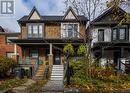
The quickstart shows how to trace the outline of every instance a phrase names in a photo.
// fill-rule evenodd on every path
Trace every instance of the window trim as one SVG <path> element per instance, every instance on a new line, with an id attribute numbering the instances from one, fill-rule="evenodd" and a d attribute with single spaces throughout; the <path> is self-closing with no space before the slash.
<path id="1" fill-rule="evenodd" d="M 32 48 L 30 49 L 29 50 L 29 57 L 32 59 L 38 59 L 39 58 L 39 48 Z M 32 57 L 31 54 L 33 50 L 37 50 L 38 56 L 38 57 Z"/>
<path id="2" fill-rule="evenodd" d="M 80 30 L 79 31 L 80 26 L 79 28 L 79 23 L 74 23 L 70 22 L 69 24 L 69 22 L 65 23 L 66 22 L 62 23 L 61 24 L 61 38 L 69 38 L 67 37 L 69 36 L 65 37 L 67 36 L 64 37 L 63 34 L 64 28 L 63 30 L 63 25 L 65 24 L 69 25 L 70 24 L 74 24 L 72 25 L 77 24 L 78 25 L 77 30 L 78 31 L 77 38 L 79 38 L 80 34 L 79 36 Z M 76 37 L 71 37 L 74 38 Z"/>
<path id="3" fill-rule="evenodd" d="M 98 40 L 99 42 L 103 42 L 105 40 L 104 36 L 105 38 L 104 34 L 105 36 L 104 29 L 98 29 Z M 99 39 L 99 33 L 100 31 L 103 32 L 103 37 L 102 38 L 104 39 L 100 40 Z"/>
<path id="4" fill-rule="evenodd" d="M 112 28 L 112 39 L 110 40 L 115 41 L 127 41 L 128 39 L 128 34 L 127 36 L 128 30 L 127 32 L 127 27 L 116 27 Z M 120 29 L 125 29 L 125 38 L 124 39 L 120 39 Z M 116 29 L 116 38 L 117 39 L 113 40 L 113 30 Z"/>
<path id="5" fill-rule="evenodd" d="M 12 53 L 14 57 L 15 53 L 13 51 L 11 52 L 6 52 L 6 56 L 7 58 L 7 53 Z M 17 56 L 19 56 L 19 52 L 17 52 Z M 9 57 L 8 56 L 8 58 L 9 58 Z"/>
<path id="6" fill-rule="evenodd" d="M 35 38 L 33 39 L 38 38 L 43 38 L 44 36 L 44 23 L 28 23 L 27 26 L 27 38 L 31 39 Z M 33 26 L 38 26 L 38 37 L 34 37 L 33 34 Z M 42 36 L 40 36 L 40 33 L 39 35 L 40 29 L 39 31 L 40 27 L 39 28 L 40 24 L 42 27 Z M 31 26 L 31 37 L 29 37 L 29 26 Z"/>
<path id="7" fill-rule="evenodd" d="M 11 39 L 18 39 L 18 36 L 6 36 L 6 44 L 13 45 L 15 43 L 11 42 L 8 42 L 7 38 L 10 37 L 16 37 Z"/>
<path id="8" fill-rule="evenodd" d="M 111 38 L 112 36 L 112 41 L 114 41 L 118 40 L 118 29 L 116 28 L 112 28 L 112 34 Z M 116 30 L 116 39 L 113 39 L 113 31 Z"/>
<path id="9" fill-rule="evenodd" d="M 126 40 L 127 39 L 126 36 L 127 38 L 126 34 L 127 32 L 125 27 L 120 27 L 119 30 L 118 36 L 119 40 Z M 125 35 L 124 39 L 121 39 L 120 36 L 120 29 L 125 29 Z"/>

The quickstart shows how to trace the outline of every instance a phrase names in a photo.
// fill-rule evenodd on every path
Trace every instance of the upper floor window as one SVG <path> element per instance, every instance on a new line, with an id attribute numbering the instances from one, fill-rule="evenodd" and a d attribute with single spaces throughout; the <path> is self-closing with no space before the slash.
<path id="1" fill-rule="evenodd" d="M 112 40 L 126 40 L 126 28 L 114 28 L 112 31 Z"/>
<path id="2" fill-rule="evenodd" d="M 64 38 L 68 37 L 71 38 L 78 37 L 79 35 L 79 24 L 77 23 L 62 23 L 61 28 L 62 28 L 61 31 L 62 31 L 61 36 Z"/>
<path id="3" fill-rule="evenodd" d="M 120 28 L 119 31 L 119 39 L 121 40 L 125 40 L 126 38 L 126 29 L 124 28 Z"/>
<path id="4" fill-rule="evenodd" d="M 99 29 L 98 32 L 98 41 L 104 41 L 104 29 Z"/>
<path id="5" fill-rule="evenodd" d="M 15 37 L 7 36 L 6 39 L 7 44 L 13 44 L 10 39 L 18 39 L 18 37 Z"/>
<path id="6" fill-rule="evenodd" d="M 32 24 L 28 25 L 28 38 L 42 38 L 43 37 L 43 33 L 42 29 L 43 29 L 42 25 L 38 24 Z"/>
<path id="7" fill-rule="evenodd" d="M 113 29 L 113 30 L 112 34 L 113 32 L 112 38 L 113 40 L 117 40 L 117 29 Z"/>

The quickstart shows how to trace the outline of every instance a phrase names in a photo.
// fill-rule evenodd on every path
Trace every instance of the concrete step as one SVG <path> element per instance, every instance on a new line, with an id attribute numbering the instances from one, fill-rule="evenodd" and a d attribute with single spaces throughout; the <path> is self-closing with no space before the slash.
<path id="1" fill-rule="evenodd" d="M 53 67 L 60 66 L 65 66 L 63 65 L 53 65 Z"/>
<path id="2" fill-rule="evenodd" d="M 51 77 L 50 80 L 63 80 L 63 78 L 59 77 L 60 78 Z"/>
<path id="3" fill-rule="evenodd" d="M 53 73 L 50 75 L 54 76 L 52 75 L 59 76 L 57 75 L 62 76 L 65 74 L 61 73 Z"/>
<path id="4" fill-rule="evenodd" d="M 63 69 L 54 69 L 51 71 L 58 71 L 56 72 L 60 71 L 63 71 Z"/>
<path id="5" fill-rule="evenodd" d="M 52 70 L 52 73 L 59 73 L 59 72 L 63 73 L 65 71 L 61 70 Z"/>
<path id="6" fill-rule="evenodd" d="M 65 76 L 51 76 L 51 78 L 63 78 Z"/>
<path id="7" fill-rule="evenodd" d="M 51 68 L 65 68 L 62 66 L 54 66 Z"/>

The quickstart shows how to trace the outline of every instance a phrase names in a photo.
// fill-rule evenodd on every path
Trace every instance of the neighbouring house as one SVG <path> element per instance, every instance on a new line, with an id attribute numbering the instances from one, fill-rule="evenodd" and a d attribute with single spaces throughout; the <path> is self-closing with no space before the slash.
<path id="1" fill-rule="evenodd" d="M 39 70 L 38 69 L 43 72 L 47 62 L 48 62 L 50 66 L 55 65 L 59 65 L 64 63 L 64 59 L 63 48 L 65 44 L 70 43 L 75 46 L 75 51 L 79 45 L 84 42 L 85 37 L 86 38 L 85 34 L 86 26 L 87 21 L 88 21 L 86 17 L 82 15 L 76 15 L 76 14 L 70 6 L 69 8 L 64 15 L 58 16 L 57 15 L 45 16 L 40 15 L 36 8 L 34 7 L 30 13 L 29 15 L 24 16 L 20 19 L 18 21 L 19 24 L 21 29 L 21 37 L 18 39 L 11 39 L 11 40 L 13 43 L 21 48 L 22 53 L 23 54 L 19 55 L 19 64 L 32 64 L 37 71 L 36 74 Z M 16 49 L 15 52 L 17 51 Z"/>
<path id="2" fill-rule="evenodd" d="M 130 23 L 128 22 L 122 22 L 122 24 L 119 24 L 124 14 L 126 14 L 126 13 L 122 8 L 118 7 L 115 12 L 113 7 L 110 8 L 106 10 L 108 11 L 106 11 L 91 22 L 91 28 L 90 30 L 92 34 L 92 49 L 93 57 L 98 60 L 99 60 L 101 66 L 106 66 L 111 65 L 117 70 L 123 72 L 129 73 L 130 71 L 129 66 L 130 68 Z"/>
<path id="3" fill-rule="evenodd" d="M 11 43 L 10 39 L 18 39 L 20 35 L 20 33 L 14 32 L 9 32 L 5 30 L 5 29 L 0 26 L 0 56 L 7 56 L 5 57 L 13 58 L 15 54 L 14 52 L 14 48 L 16 48 L 12 42 Z M 17 52 L 18 56 L 20 52 Z M 19 47 L 17 46 L 18 51 L 19 49 Z"/>

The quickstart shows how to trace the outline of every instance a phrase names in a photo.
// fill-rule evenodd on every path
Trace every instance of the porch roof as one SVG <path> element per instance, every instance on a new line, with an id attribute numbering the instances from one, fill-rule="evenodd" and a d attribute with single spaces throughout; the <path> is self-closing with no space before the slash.
<path id="1" fill-rule="evenodd" d="M 92 50 L 96 50 L 102 48 L 106 49 L 115 48 L 120 48 L 118 47 L 125 48 L 130 48 L 130 42 L 128 41 L 126 42 L 98 42 L 93 44 L 93 46 Z"/>
<path id="2" fill-rule="evenodd" d="M 84 39 L 11 39 L 12 42 L 19 45 L 29 45 L 33 44 L 38 45 L 44 45 L 52 43 L 53 44 L 64 44 L 68 43 L 77 44 L 84 43 Z"/>

